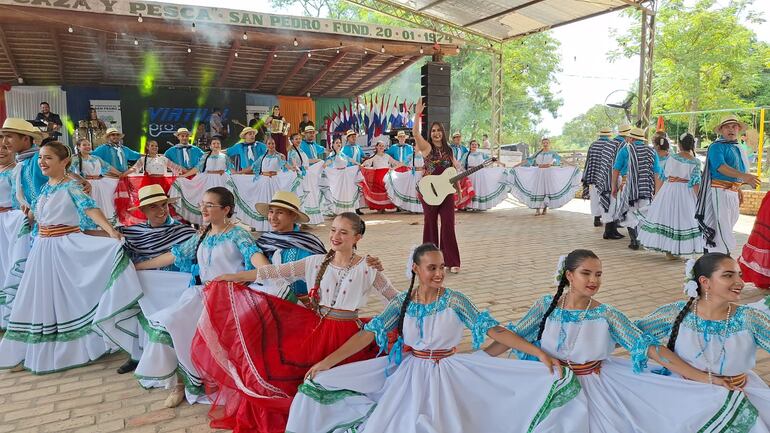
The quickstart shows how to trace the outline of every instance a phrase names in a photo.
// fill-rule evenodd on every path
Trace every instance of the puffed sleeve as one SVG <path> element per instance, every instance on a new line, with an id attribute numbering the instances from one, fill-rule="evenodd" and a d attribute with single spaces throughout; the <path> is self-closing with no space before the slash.
<path id="1" fill-rule="evenodd" d="M 86 210 L 91 209 L 98 208 L 98 206 L 94 200 L 84 192 L 81 186 L 75 182 L 70 182 L 70 183 L 67 189 L 70 196 L 73 201 L 79 212 L 83 212 Z"/>
<path id="2" fill-rule="evenodd" d="M 379 347 L 381 353 L 387 349 L 389 344 L 388 333 L 396 328 L 403 303 L 406 298 L 406 292 L 399 294 L 393 298 L 391 300 L 383 311 L 366 324 L 363 329 L 375 335 L 375 341 Z"/>
<path id="3" fill-rule="evenodd" d="M 111 168 L 111 165 L 106 161 L 100 157 L 96 156 L 94 157 L 99 160 L 101 169 L 100 170 L 100 175 L 104 176 L 108 174 Z"/>
<path id="4" fill-rule="evenodd" d="M 684 306 L 685 302 L 681 301 L 662 306 L 643 318 L 636 321 L 635 324 L 641 331 L 650 335 L 659 341 L 665 341 L 670 334 L 673 323 L 677 316 Z"/>
<path id="5" fill-rule="evenodd" d="M 696 160 L 693 168 L 690 175 L 690 180 L 688 184 L 689 187 L 693 187 L 695 185 L 699 185 L 701 182 L 701 168 L 700 161 Z"/>
<path id="6" fill-rule="evenodd" d="M 245 268 L 245 270 L 250 270 L 254 268 L 251 262 L 251 257 L 255 254 L 260 253 L 261 249 L 257 245 L 252 237 L 243 229 L 237 226 L 234 230 L 234 236 L 233 240 L 243 257 Z"/>
<path id="7" fill-rule="evenodd" d="M 770 352 L 770 316 L 766 313 L 757 309 L 749 307 L 742 307 L 746 312 L 746 326 L 753 336 L 755 343 L 764 350 Z"/>
<path id="8" fill-rule="evenodd" d="M 484 341 L 489 330 L 494 327 L 500 324 L 492 317 L 488 311 L 479 311 L 477 307 L 472 303 L 470 299 L 460 292 L 452 291 L 448 306 L 455 311 L 463 323 L 471 332 L 473 349 L 477 350 Z"/>
<path id="9" fill-rule="evenodd" d="M 170 251 L 174 258 L 174 265 L 182 272 L 192 272 L 193 263 L 196 255 L 198 242 L 200 235 L 198 234 L 192 236 L 183 243 L 172 246 Z"/>
<path id="10" fill-rule="evenodd" d="M 633 371 L 638 373 L 644 370 L 647 364 L 647 351 L 650 345 L 658 345 L 657 340 L 649 334 L 644 333 L 621 312 L 612 306 L 605 304 L 605 312 L 604 317 L 607 322 L 610 334 L 614 341 L 628 351 L 629 351 L 633 367 Z"/>

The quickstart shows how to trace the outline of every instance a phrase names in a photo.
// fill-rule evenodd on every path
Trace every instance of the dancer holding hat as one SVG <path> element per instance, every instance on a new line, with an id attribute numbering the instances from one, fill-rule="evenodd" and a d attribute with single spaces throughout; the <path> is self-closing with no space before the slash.
<path id="1" fill-rule="evenodd" d="M 232 159 L 235 169 L 235 173 L 240 173 L 251 168 L 256 160 L 260 158 L 267 151 L 265 143 L 256 141 L 256 130 L 247 126 L 239 134 L 241 141 L 228 148 L 226 151 L 227 156 Z"/>
<path id="2" fill-rule="evenodd" d="M 180 128 L 173 134 L 180 141 L 172 147 L 166 150 L 164 156 L 179 166 L 183 167 L 186 171 L 192 169 L 198 166 L 199 162 L 203 155 L 203 150 L 190 144 L 190 131 L 186 128 Z"/>
<path id="3" fill-rule="evenodd" d="M 719 137 L 709 147 L 699 195 L 696 207 L 696 218 L 704 235 L 707 250 L 711 252 L 719 252 L 730 254 L 735 250 L 736 244 L 733 229 L 738 220 L 741 197 L 740 188 L 744 183 L 755 189 L 760 183 L 759 177 L 748 173 L 748 160 L 738 143 L 739 134 L 746 129 L 746 124 L 733 115 L 728 115 L 723 118 L 715 129 Z"/>
<path id="4" fill-rule="evenodd" d="M 92 153 L 93 155 L 101 158 L 106 161 L 119 172 L 124 174 L 128 171 L 130 166 L 129 162 L 139 160 L 142 155 L 134 150 L 127 147 L 122 144 L 122 140 L 124 135 L 115 128 L 108 128 L 105 134 L 108 142 L 97 147 Z"/>

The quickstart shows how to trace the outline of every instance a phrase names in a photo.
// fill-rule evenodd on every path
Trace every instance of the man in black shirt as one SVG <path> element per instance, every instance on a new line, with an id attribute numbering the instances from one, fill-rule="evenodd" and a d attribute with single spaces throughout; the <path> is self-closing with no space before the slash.
<path id="1" fill-rule="evenodd" d="M 310 121 L 308 113 L 303 113 L 302 116 L 302 120 L 299 125 L 299 131 L 303 132 L 307 126 L 311 126 L 315 127 L 314 122 Z"/>
<path id="2" fill-rule="evenodd" d="M 256 130 L 256 140 L 263 143 L 265 142 L 266 128 L 265 123 L 263 119 L 261 119 L 260 114 L 255 112 L 253 115 L 254 117 L 249 121 L 248 126 Z"/>
<path id="3" fill-rule="evenodd" d="M 50 110 L 50 106 L 48 102 L 41 102 L 40 107 L 40 111 L 37 115 L 35 120 L 41 121 L 46 123 L 47 127 L 46 132 L 48 132 L 50 136 L 56 139 L 62 135 L 60 131 L 63 125 L 63 123 L 59 115 L 51 112 Z"/>

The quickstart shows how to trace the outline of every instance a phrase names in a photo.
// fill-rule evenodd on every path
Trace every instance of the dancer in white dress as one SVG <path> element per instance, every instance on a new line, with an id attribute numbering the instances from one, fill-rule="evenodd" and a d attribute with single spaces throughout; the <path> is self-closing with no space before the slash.
<path id="1" fill-rule="evenodd" d="M 561 370 L 558 361 L 514 333 L 503 328 L 486 312 L 480 312 L 464 294 L 444 286 L 445 269 L 441 251 L 434 244 L 423 244 L 412 253 L 411 264 L 412 282 L 408 291 L 394 298 L 385 310 L 339 348 L 310 369 L 293 402 L 286 431 L 307 433 L 318 432 L 435 432 L 450 433 L 473 432 L 524 432 L 539 413 L 553 386 L 575 378 L 560 379 L 553 373 Z M 488 336 L 506 345 L 538 357 L 544 364 L 455 353 L 466 329 L 470 330 L 475 348 Z M 398 331 L 398 338 L 389 355 L 329 369 L 374 341 L 385 351 L 388 346 L 388 332 Z M 564 410 L 569 408 L 569 394 L 561 394 Z M 401 353 L 404 345 L 411 346 L 411 352 Z M 516 410 L 516 416 L 508 416 L 511 410 Z M 414 287 L 416 278 L 420 284 Z"/>
<path id="2" fill-rule="evenodd" d="M 385 178 L 392 169 L 403 167 L 403 164 L 385 152 L 386 148 L 384 141 L 378 141 L 375 145 L 375 154 L 361 163 L 361 172 L 363 180 L 360 184 L 364 200 L 369 209 L 383 213 L 389 209 L 395 209 L 395 205 L 390 201 L 387 192 L 384 182 Z"/>
<path id="3" fill-rule="evenodd" d="M 299 133 L 295 133 L 290 138 L 287 158 L 289 164 L 301 179 L 301 185 L 297 192 L 301 199 L 302 204 L 301 209 L 309 218 L 309 224 L 319 224 L 324 221 L 320 206 L 321 196 L 319 183 L 323 169 L 323 161 L 309 156 L 303 149 L 306 148 L 315 152 L 315 156 L 318 156 L 316 145 L 313 143 L 302 143 L 302 137 Z M 312 126 L 307 126 L 306 130 L 313 133 Z"/>
<path id="4" fill-rule="evenodd" d="M 354 211 L 359 207 L 360 191 L 358 184 L 363 178 L 360 172 L 359 163 L 342 152 L 342 144 L 340 138 L 335 138 L 332 146 L 332 150 L 325 163 L 323 188 L 324 212 L 331 215 Z"/>
<path id="5" fill-rule="evenodd" d="M 0 368 L 25 368 L 36 374 L 50 373 L 86 364 L 101 357 L 122 340 L 120 322 L 126 318 L 122 313 L 131 307 L 141 295 L 135 270 L 118 239 L 122 236 L 113 228 L 91 198 L 85 194 L 77 183 L 67 178 L 67 170 L 71 160 L 69 147 L 54 140 L 42 146 L 39 155 L 39 164 L 43 174 L 50 179 L 33 202 L 32 209 L 38 228 L 38 235 L 29 254 L 26 271 L 23 275 L 9 320 L 8 329 L 0 343 Z M 94 221 L 109 234 L 110 238 L 85 235 L 81 230 L 95 227 Z"/>
<path id="6" fill-rule="evenodd" d="M 170 198 L 178 198 L 179 202 L 173 206 L 177 213 L 188 222 L 199 225 L 203 223 L 201 213 L 198 207 L 205 191 L 214 187 L 225 187 L 230 177 L 230 171 L 235 169 L 227 156 L 222 150 L 220 138 L 216 137 L 210 140 L 210 151 L 202 156 L 198 165 L 190 171 L 187 175 L 196 175 L 192 178 L 182 177 L 177 178 L 171 186 L 169 193 Z"/>
<path id="7" fill-rule="evenodd" d="M 255 211 L 254 205 L 258 203 L 269 202 L 276 191 L 290 191 L 296 193 L 300 186 L 300 180 L 295 172 L 288 169 L 285 156 L 277 151 L 275 140 L 271 137 L 266 140 L 267 152 L 258 157 L 251 169 L 243 170 L 243 174 L 254 174 L 248 178 L 241 175 L 233 176 L 229 184 L 235 196 L 236 204 L 235 216 L 242 222 L 258 231 L 265 232 L 270 230 L 270 226 L 265 217 Z"/>
<path id="8" fill-rule="evenodd" d="M 15 192 L 14 169 L 14 153 L 8 146 L 0 144 L 0 245 L 3 245 L 0 249 L 0 329 L 6 329 L 16 292 L 23 273 L 24 267 L 30 248 L 29 226 L 26 217 L 19 207 Z"/>
<path id="9" fill-rule="evenodd" d="M 575 193 L 581 186 L 580 171 L 577 167 L 562 167 L 561 159 L 558 154 L 550 150 L 550 142 L 549 138 L 543 138 L 541 143 L 543 148 L 534 155 L 509 171 L 508 180 L 511 186 L 511 193 L 529 208 L 536 209 L 535 215 L 545 215 L 548 208 L 555 209 L 564 205 L 574 197 Z"/>
<path id="10" fill-rule="evenodd" d="M 420 152 L 415 150 L 411 155 L 408 161 L 405 165 L 410 169 L 404 172 L 392 170 L 386 176 L 384 180 L 389 199 L 398 207 L 407 211 L 414 213 L 423 213 L 423 208 L 421 202 L 418 196 L 417 185 L 422 178 L 424 169 L 424 160 L 423 156 Z"/>
<path id="11" fill-rule="evenodd" d="M 602 263 L 593 252 L 586 250 L 575 250 L 560 259 L 556 274 L 558 285 L 556 295 L 541 297 L 512 330 L 543 349 L 548 354 L 561 360 L 562 364 L 571 369 L 578 378 L 582 389 L 577 397 L 585 409 L 567 422 L 560 418 L 562 425 L 550 427 L 555 431 L 617 433 L 669 431 L 684 432 L 688 430 L 663 429 L 659 430 L 635 430 L 634 418 L 647 414 L 643 399 L 638 398 L 635 389 L 645 384 L 638 377 L 646 365 L 648 356 L 663 362 L 671 369 L 696 378 L 695 370 L 665 348 L 656 347 L 654 340 L 639 330 L 622 312 L 607 304 L 603 304 L 593 299 L 601 287 Z M 610 356 L 618 344 L 630 352 L 631 362 Z M 498 355 L 506 349 L 497 343 L 486 349 L 490 355 Z M 628 395 L 628 399 L 620 400 L 618 394 Z"/>
<path id="12" fill-rule="evenodd" d="M 663 252 L 672 260 L 676 256 L 698 254 L 703 252 L 704 245 L 702 233 L 695 218 L 696 201 L 701 178 L 701 169 L 699 160 L 694 156 L 694 137 L 688 133 L 680 143 L 680 150 L 678 154 L 670 154 L 662 164 L 661 175 L 664 184 L 656 193 L 650 206 L 641 209 L 636 213 L 639 220 L 639 241 L 645 248 Z"/>
<path id="13" fill-rule="evenodd" d="M 494 167 L 486 167 L 470 175 L 469 177 L 472 183 L 475 194 L 472 198 L 468 208 L 475 210 L 485 210 L 492 209 L 503 201 L 508 195 L 510 187 L 506 181 L 506 170 L 503 164 L 497 163 Z M 477 140 L 473 139 L 469 142 L 469 152 L 462 163 L 465 170 L 479 165 L 490 159 L 490 156 L 479 151 L 479 144 Z"/>
<path id="14" fill-rule="evenodd" d="M 143 387 L 174 388 L 165 402 L 166 407 L 177 407 L 186 397 L 188 402 L 207 401 L 200 377 L 191 360 L 191 346 L 197 323 L 203 308 L 201 293 L 203 283 L 207 282 L 224 273 L 234 273 L 269 264 L 247 231 L 230 222 L 235 204 L 233 195 L 226 188 L 216 187 L 206 191 L 200 206 L 204 222 L 208 224 L 202 234 L 194 236 L 182 244 L 173 246 L 170 252 L 136 265 L 138 269 L 154 269 L 174 265 L 182 271 L 191 273 L 194 279 L 175 302 L 150 314 L 144 313 L 151 329 L 149 343 L 145 349 L 135 373 Z M 150 284 L 143 279 L 143 290 L 146 297 L 163 296 L 164 285 Z"/>
<path id="15" fill-rule="evenodd" d="M 751 371 L 755 366 L 757 349 L 770 350 L 770 317 L 764 312 L 748 306 L 738 305 L 744 284 L 738 263 L 728 255 L 721 253 L 710 253 L 687 263 L 685 292 L 690 299 L 663 306 L 636 323 L 642 330 L 663 341 L 668 339 L 668 348 L 673 350 L 711 384 L 693 382 L 675 374 L 668 376 L 646 372 L 642 377 L 646 383 L 636 389 L 632 395 L 618 395 L 625 400 L 632 399 L 645 402 L 646 415 L 635 420 L 639 432 L 766 432 L 770 431 L 770 389 L 758 375 Z"/>
<path id="16" fill-rule="evenodd" d="M 174 175 L 189 176 L 192 172 L 176 164 L 163 155 L 158 154 L 159 147 L 157 141 L 153 140 L 149 140 L 146 144 L 146 154 L 141 156 L 126 174 L 132 174 L 137 173 L 152 176 L 165 176 L 170 170 Z"/>
<path id="17" fill-rule="evenodd" d="M 90 195 L 111 223 L 115 223 L 117 218 L 115 204 L 115 193 L 118 183 L 119 172 L 100 157 L 91 154 L 92 149 L 92 145 L 88 139 L 83 138 L 77 141 L 77 145 L 78 155 L 73 157 L 70 170 L 84 178 L 91 184 L 91 191 Z"/>

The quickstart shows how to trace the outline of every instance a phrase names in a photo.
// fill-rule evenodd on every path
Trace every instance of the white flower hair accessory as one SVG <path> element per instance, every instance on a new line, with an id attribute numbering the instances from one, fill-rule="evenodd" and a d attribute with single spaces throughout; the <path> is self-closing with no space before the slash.
<path id="1" fill-rule="evenodd" d="M 415 251 L 418 246 L 418 245 L 414 244 L 410 249 L 407 258 L 405 271 L 405 275 L 408 279 L 412 279 L 413 267 L 414 262 L 413 258 Z"/>
<path id="2" fill-rule="evenodd" d="M 697 290 L 698 286 L 694 273 L 695 259 L 688 259 L 685 265 L 685 283 L 683 287 L 683 292 L 689 297 L 696 298 L 699 296 Z"/>
<path id="3" fill-rule="evenodd" d="M 559 259 L 554 277 L 554 283 L 558 286 L 563 278 L 565 274 L 566 270 L 566 262 L 567 256 L 562 254 Z"/>

